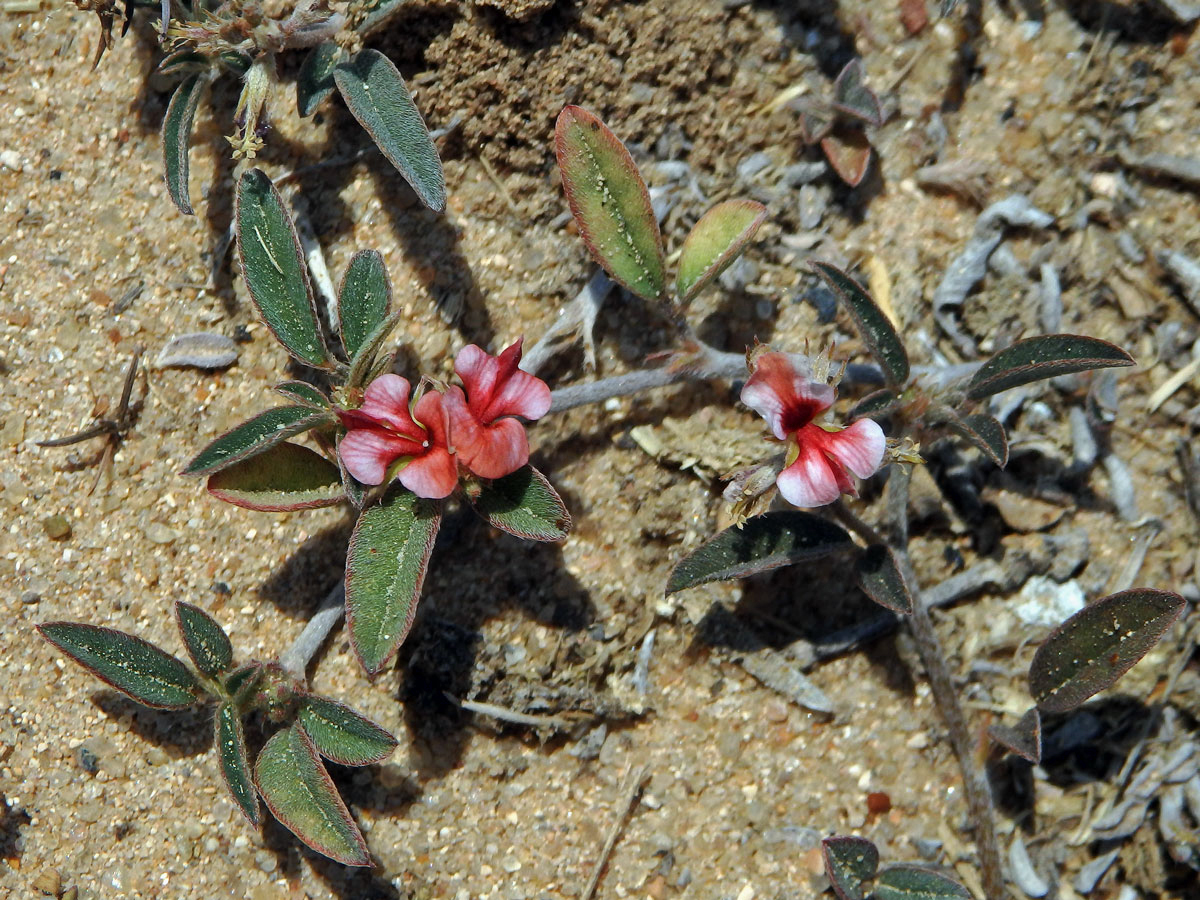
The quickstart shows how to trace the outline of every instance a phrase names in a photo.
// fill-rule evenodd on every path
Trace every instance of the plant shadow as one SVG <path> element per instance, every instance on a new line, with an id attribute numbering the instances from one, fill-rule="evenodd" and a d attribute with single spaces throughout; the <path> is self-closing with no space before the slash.
<path id="1" fill-rule="evenodd" d="M 141 739 L 160 748 L 174 759 L 188 758 L 203 754 L 212 747 L 213 737 L 212 712 L 208 706 L 200 706 L 179 710 L 162 710 L 146 707 L 116 691 L 107 689 L 95 692 L 90 699 L 104 714 Z"/>

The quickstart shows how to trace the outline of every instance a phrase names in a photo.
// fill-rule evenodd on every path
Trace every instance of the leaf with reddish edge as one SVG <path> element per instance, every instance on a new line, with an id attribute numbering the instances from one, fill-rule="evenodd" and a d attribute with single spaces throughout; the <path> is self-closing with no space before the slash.
<path id="1" fill-rule="evenodd" d="M 334 41 L 326 41 L 312 48 L 306 56 L 297 76 L 296 87 L 297 111 L 302 118 L 308 117 L 336 89 L 333 72 L 341 57 L 341 49 Z"/>
<path id="2" fill-rule="evenodd" d="M 162 126 L 162 142 L 165 173 L 169 196 L 180 212 L 186 215 L 194 215 L 189 196 L 189 144 L 198 104 L 208 80 L 207 74 L 197 73 L 184 80 L 173 93 Z"/>
<path id="3" fill-rule="evenodd" d="M 753 200 L 739 199 L 722 202 L 712 208 L 697 222 L 687 237 L 681 249 L 677 268 L 676 293 L 681 303 L 689 301 L 740 256 L 766 217 L 766 206 Z"/>
<path id="4" fill-rule="evenodd" d="M 215 473 L 208 478 L 207 489 L 214 497 L 237 506 L 258 511 L 284 512 L 335 505 L 346 498 L 339 467 L 311 449 L 294 443 L 285 442 Z"/>
<path id="5" fill-rule="evenodd" d="M 994 463 L 1002 468 L 1006 465 L 1009 457 L 1009 448 L 1007 435 L 1002 423 L 994 417 L 983 413 L 961 414 L 951 409 L 941 409 L 937 414 L 945 417 L 941 424 L 979 449 Z"/>
<path id="6" fill-rule="evenodd" d="M 228 637 L 222 628 L 208 613 L 196 606 L 178 600 L 175 605 L 176 619 L 185 648 L 197 669 L 204 675 L 211 678 L 232 668 L 233 650 Z"/>
<path id="7" fill-rule="evenodd" d="M 294 225 L 279 193 L 266 174 L 257 168 L 243 172 L 237 186 L 235 212 L 236 240 L 241 267 L 251 298 L 268 328 L 284 348 L 299 361 L 318 369 L 330 368 L 329 356 L 322 337 L 306 264 Z"/>
<path id="8" fill-rule="evenodd" d="M 913 599 L 901 572 L 893 551 L 883 544 L 875 544 L 866 548 L 856 561 L 854 568 L 856 578 L 864 591 L 874 602 L 897 613 L 908 615 L 913 612 Z"/>
<path id="9" fill-rule="evenodd" d="M 871 393 L 861 399 L 851 408 L 846 417 L 847 424 L 861 418 L 875 418 L 885 416 L 894 410 L 900 403 L 900 395 L 894 390 L 885 388 Z"/>
<path id="10" fill-rule="evenodd" d="M 576 106 L 566 106 L 558 117 L 555 134 L 556 155 L 567 199 L 584 241 L 594 259 L 619 283 L 633 293 L 648 300 L 661 299 L 665 289 L 665 266 L 662 240 L 647 188 L 625 146 L 593 113 Z"/>
<path id="11" fill-rule="evenodd" d="M 362 766 L 381 761 L 392 753 L 398 743 L 392 735 L 374 722 L 342 704 L 319 696 L 311 695 L 303 700 L 297 714 L 298 720 L 320 754 L 331 761 L 348 766 Z"/>
<path id="12" fill-rule="evenodd" d="M 993 740 L 1024 759 L 1036 765 L 1041 760 L 1041 718 L 1038 709 L 1034 707 L 1025 713 L 1013 728 L 996 722 L 988 727 L 988 732 Z"/>
<path id="13" fill-rule="evenodd" d="M 866 136 L 860 129 L 850 128 L 840 128 L 828 134 L 819 142 L 830 165 L 842 180 L 852 188 L 857 187 L 863 180 L 869 168 L 872 154 L 872 148 Z"/>
<path id="14" fill-rule="evenodd" d="M 511 474 L 491 482 L 473 481 L 466 485 L 466 494 L 476 512 L 491 525 L 514 536 L 537 541 L 562 541 L 568 536 L 572 521 L 564 502 L 543 474 L 529 464 Z"/>
<path id="15" fill-rule="evenodd" d="M 217 747 L 222 776 L 239 809 L 252 825 L 258 826 L 260 822 L 260 810 L 247 755 L 243 724 L 235 706 L 230 703 L 221 703 L 216 711 L 214 740 Z"/>
<path id="16" fill-rule="evenodd" d="M 1020 341 L 1001 351 L 984 363 L 972 378 L 967 389 L 967 397 L 978 400 L 1008 389 L 1036 381 L 1078 372 L 1113 367 L 1125 367 L 1135 365 L 1133 358 L 1124 350 L 1108 342 L 1085 336 L 1065 334 L 1039 336 Z"/>
<path id="17" fill-rule="evenodd" d="M 824 102 L 814 99 L 809 99 L 800 106 L 800 121 L 803 141 L 807 144 L 816 144 L 829 134 L 834 122 L 834 113 Z"/>
<path id="18" fill-rule="evenodd" d="M 376 250 L 359 251 L 352 259 L 342 281 L 337 300 L 337 309 L 342 342 L 348 358 L 353 360 L 387 317 L 391 299 L 391 285 L 382 257 Z"/>
<path id="19" fill-rule="evenodd" d="M 872 127 L 881 127 L 883 119 L 882 109 L 877 96 L 865 85 L 865 71 L 861 60 L 856 59 L 846 64 L 835 82 L 833 108 L 837 111 L 855 118 Z"/>
<path id="20" fill-rule="evenodd" d="M 323 411 L 331 409 L 331 401 L 321 390 L 305 382 L 299 381 L 287 381 L 274 386 L 275 391 L 295 402 L 313 409 Z"/>
<path id="21" fill-rule="evenodd" d="M 202 691 L 193 674 L 182 661 L 141 638 L 110 628 L 80 623 L 51 622 L 36 626 L 41 636 L 101 680 L 145 706 L 164 709 L 182 709 L 196 704 Z"/>
<path id="22" fill-rule="evenodd" d="M 385 353 L 380 356 L 380 350 L 403 315 L 400 310 L 385 317 L 362 342 L 351 361 L 350 369 L 345 382 L 345 388 L 351 390 L 365 387 L 381 374 L 390 369 L 394 353 Z"/>
<path id="23" fill-rule="evenodd" d="M 254 769 L 255 783 L 268 808 L 279 821 L 304 843 L 317 852 L 348 866 L 368 866 L 372 864 L 366 842 L 335 787 L 312 742 L 299 723 L 295 723 L 271 737 L 257 758 Z"/>
<path id="24" fill-rule="evenodd" d="M 263 452 L 293 436 L 323 424 L 337 421 L 330 412 L 321 412 L 305 406 L 285 406 L 270 409 L 239 425 L 214 440 L 197 454 L 180 473 L 184 475 L 201 475 L 210 474 Z"/>
<path id="25" fill-rule="evenodd" d="M 839 268 L 826 262 L 814 261 L 809 264 L 835 293 L 850 313 L 859 332 L 872 354 L 880 364 L 888 381 L 894 386 L 902 386 L 908 379 L 910 372 L 909 362 L 906 351 L 891 321 L 863 286 Z"/>
<path id="26" fill-rule="evenodd" d="M 726 529 L 693 551 L 676 564 L 669 578 L 666 590 L 668 594 L 714 581 L 729 580 L 821 557 L 854 546 L 849 536 L 842 528 L 815 514 L 789 510 L 768 513 L 748 519 L 742 526 Z"/>
<path id="27" fill-rule="evenodd" d="M 441 521 L 442 505 L 440 501 L 420 499 L 397 483 L 386 492 L 380 502 L 366 508 L 358 519 L 349 542 L 345 578 L 347 621 L 351 644 L 363 668 L 371 675 L 377 674 L 399 647 L 411 628 L 427 567 Z"/>
<path id="28" fill-rule="evenodd" d="M 864 884 L 874 878 L 877 870 L 879 855 L 876 846 L 867 839 L 851 836 L 837 836 L 822 839 L 822 852 L 827 876 L 840 900 L 865 900 Z"/>
<path id="29" fill-rule="evenodd" d="M 1044 713 L 1061 713 L 1075 708 L 1100 691 L 1111 686 L 1149 651 L 1183 612 L 1187 604 L 1181 596 L 1170 592 L 1140 588 L 1125 591 L 1102 598 L 1072 616 L 1050 635 L 1035 654 L 1029 673 L 1030 689 L 1038 708 Z"/>
<path id="30" fill-rule="evenodd" d="M 896 865 L 888 868 L 879 874 L 873 895 L 876 900 L 974 900 L 968 889 L 953 879 L 932 870 L 912 865 Z"/>

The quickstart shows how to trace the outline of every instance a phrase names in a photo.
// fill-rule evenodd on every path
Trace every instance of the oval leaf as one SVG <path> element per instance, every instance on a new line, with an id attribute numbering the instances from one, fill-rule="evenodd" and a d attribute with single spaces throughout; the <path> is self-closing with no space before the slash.
<path id="1" fill-rule="evenodd" d="M 893 390 L 885 388 L 871 393 L 864 397 L 855 404 L 847 414 L 847 422 L 866 417 L 870 418 L 881 417 L 891 412 L 900 403 L 900 395 Z"/>
<path id="2" fill-rule="evenodd" d="M 37 626 L 39 633 L 48 641 L 104 682 L 142 704 L 156 708 L 177 709 L 194 705 L 201 690 L 192 673 L 182 661 L 142 639 L 114 629 L 80 623 L 52 622 Z"/>
<path id="3" fill-rule="evenodd" d="M 215 473 L 208 479 L 207 489 L 215 497 L 239 507 L 261 511 L 283 512 L 335 505 L 346 498 L 339 467 L 311 449 L 296 444 L 285 442 Z"/>
<path id="4" fill-rule="evenodd" d="M 393 752 L 398 743 L 392 735 L 377 724 L 344 705 L 319 696 L 309 696 L 303 702 L 298 713 L 298 720 L 320 754 L 337 763 L 349 766 L 362 766 L 381 761 Z"/>
<path id="5" fill-rule="evenodd" d="M 391 298 L 391 288 L 387 272 L 381 255 L 372 249 L 356 253 L 348 267 L 339 291 L 337 308 L 342 342 L 348 358 L 353 359 L 387 317 Z"/>
<path id="6" fill-rule="evenodd" d="M 254 776 L 258 790 L 273 815 L 305 844 L 323 855 L 349 866 L 370 866 L 371 862 L 366 842 L 334 786 L 311 741 L 297 722 L 278 732 L 266 744 L 255 763 Z"/>
<path id="7" fill-rule="evenodd" d="M 989 726 L 988 732 L 992 739 L 1017 755 L 1034 764 L 1040 763 L 1041 755 L 1041 718 L 1038 710 L 1035 706 L 1022 716 L 1015 726 L 1011 727 L 998 723 Z"/>
<path id="8" fill-rule="evenodd" d="M 276 385 L 274 390 L 293 401 L 317 410 L 331 410 L 331 402 L 321 390 L 305 382 L 297 381 L 288 381 Z"/>
<path id="9" fill-rule="evenodd" d="M 558 117 L 555 135 L 556 154 L 569 206 L 591 255 L 617 282 L 635 294 L 649 300 L 661 298 L 665 288 L 665 267 L 662 240 L 647 188 L 625 146 L 593 113 L 576 106 L 566 106 Z"/>
<path id="10" fill-rule="evenodd" d="M 1147 589 L 1132 589 L 1102 598 L 1072 616 L 1050 635 L 1034 655 L 1029 674 L 1031 693 L 1041 711 L 1055 713 L 1068 711 L 1080 705 L 1094 694 L 1111 686 L 1149 651 L 1181 614 L 1187 604 L 1181 596 L 1169 592 Z"/>
<path id="11" fill-rule="evenodd" d="M 194 215 L 189 196 L 189 144 L 196 111 L 207 80 L 203 73 L 196 73 L 184 80 L 173 93 L 162 125 L 162 141 L 165 175 L 169 196 L 179 210 L 186 215 Z"/>
<path id="12" fill-rule="evenodd" d="M 1002 423 L 994 417 L 981 413 L 962 415 L 946 410 L 949 414 L 944 423 L 950 430 L 967 440 L 985 454 L 993 463 L 1002 468 L 1007 464 L 1009 453 L 1009 446 L 1006 432 Z"/>
<path id="13" fill-rule="evenodd" d="M 908 380 L 910 369 L 906 351 L 890 320 L 862 285 L 840 269 L 828 263 L 814 261 L 810 265 L 837 295 L 850 313 L 859 332 L 872 354 L 880 364 L 889 383 L 900 387 Z"/>
<path id="14" fill-rule="evenodd" d="M 231 668 L 233 657 L 232 645 L 223 629 L 209 614 L 198 607 L 178 600 L 175 605 L 176 619 L 186 650 L 198 670 L 205 676 L 212 677 Z"/>
<path id="15" fill-rule="evenodd" d="M 820 144 L 830 165 L 842 180 L 851 188 L 856 187 L 862 182 L 869 168 L 872 154 L 872 148 L 866 136 L 860 129 L 840 128 L 821 139 Z"/>
<path id="16" fill-rule="evenodd" d="M 883 119 L 882 109 L 877 96 L 865 84 L 865 71 L 861 60 L 856 59 L 846 64 L 835 82 L 833 107 L 840 112 L 855 118 L 872 127 L 881 127 Z"/>
<path id="17" fill-rule="evenodd" d="M 766 217 L 766 207 L 756 201 L 742 199 L 726 201 L 710 209 L 694 226 L 682 246 L 677 268 L 676 293 L 680 301 L 687 302 L 729 266 L 743 251 Z"/>
<path id="18" fill-rule="evenodd" d="M 326 100 L 336 87 L 333 74 L 340 57 L 340 48 L 332 41 L 326 41 L 313 48 L 305 58 L 297 77 L 296 88 L 297 109 L 300 117 L 309 117 L 319 105 Z"/>
<path id="19" fill-rule="evenodd" d="M 242 174 L 237 187 L 235 216 L 237 246 L 243 273 L 252 299 L 268 328 L 289 353 L 300 361 L 317 368 L 328 368 L 328 355 L 321 336 L 308 273 L 295 227 L 276 188 L 261 170 L 251 169 Z"/>
<path id="20" fill-rule="evenodd" d="M 822 845 L 826 874 L 840 900 L 863 900 L 865 893 L 863 885 L 875 876 L 879 859 L 878 850 L 872 842 L 863 838 L 850 836 L 837 836 L 824 839 Z"/>
<path id="21" fill-rule="evenodd" d="M 356 523 L 348 548 L 345 578 L 347 620 L 351 643 L 364 669 L 371 674 L 377 673 L 397 649 L 411 628 L 427 567 L 441 519 L 440 502 L 421 499 L 397 484 L 386 493 L 381 502 L 366 509 Z"/>
<path id="22" fill-rule="evenodd" d="M 476 512 L 491 525 L 515 536 L 538 541 L 560 541 L 566 539 L 571 527 L 571 517 L 561 498 L 542 473 L 528 465 L 506 477 L 485 483 L 475 482 L 468 487 L 467 494 Z"/>
<path id="23" fill-rule="evenodd" d="M 180 473 L 186 475 L 200 475 L 212 473 L 267 450 L 290 437 L 330 421 L 332 416 L 304 406 L 285 406 L 268 410 L 234 428 L 214 440 L 198 454 Z"/>
<path id="24" fill-rule="evenodd" d="M 428 130 L 397 68 L 387 57 L 375 50 L 366 49 L 358 53 L 352 60 L 339 64 L 333 72 L 336 85 L 351 112 L 373 139 L 381 151 L 416 192 L 424 204 L 437 212 L 445 210 L 446 186 L 441 162 Z"/>
<path id="25" fill-rule="evenodd" d="M 907 615 L 913 613 L 913 600 L 902 575 L 892 550 L 883 544 L 876 544 L 867 547 L 855 562 L 855 576 L 865 593 L 875 602 L 884 607 L 900 614 Z"/>
<path id="26" fill-rule="evenodd" d="M 873 896 L 878 900 L 973 900 L 972 895 L 968 889 L 953 879 L 934 871 L 911 865 L 896 865 L 884 870 L 880 875 L 876 884 Z"/>
<path id="27" fill-rule="evenodd" d="M 968 398 L 979 399 L 1021 385 L 1066 374 L 1103 368 L 1132 366 L 1136 363 L 1129 354 L 1113 344 L 1092 337 L 1064 334 L 1038 336 L 1020 341 L 1001 351 L 985 363 L 973 376 L 967 390 Z"/>
<path id="28" fill-rule="evenodd" d="M 729 528 L 699 547 L 676 565 L 670 576 L 666 590 L 668 594 L 714 581 L 733 579 L 815 558 L 852 546 L 849 535 L 837 525 L 810 513 L 789 510 L 768 513 L 748 519 L 742 526 Z"/>
<path id="29" fill-rule="evenodd" d="M 221 772 L 226 785 L 238 807 L 252 825 L 257 826 L 260 821 L 260 811 L 247 755 L 243 725 L 235 707 L 229 703 L 221 703 L 217 710 L 215 718 L 215 742 L 218 749 Z"/>

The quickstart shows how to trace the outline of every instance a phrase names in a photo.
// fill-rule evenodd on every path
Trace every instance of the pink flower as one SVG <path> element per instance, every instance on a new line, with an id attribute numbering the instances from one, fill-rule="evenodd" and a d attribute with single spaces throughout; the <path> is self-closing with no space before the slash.
<path id="1" fill-rule="evenodd" d="M 886 442 L 881 427 L 871 419 L 861 419 L 844 428 L 821 425 L 814 420 L 832 405 L 837 393 L 830 385 L 814 382 L 797 371 L 784 353 L 766 351 L 753 362 L 753 370 L 741 393 L 742 402 L 763 416 L 775 437 L 788 442 L 786 465 L 775 481 L 786 501 L 798 507 L 815 507 L 832 503 L 842 493 L 858 495 L 848 472 L 865 479 L 876 472 L 882 461 Z"/>
<path id="2" fill-rule="evenodd" d="M 456 356 L 455 369 L 465 388 L 450 387 L 445 394 L 444 404 L 450 423 L 452 443 L 459 462 L 477 476 L 487 479 L 501 478 L 516 471 L 528 462 L 529 448 L 524 426 L 515 416 L 530 420 L 541 418 L 549 411 L 551 400 L 549 388 L 542 380 L 519 370 L 523 340 L 519 339 L 497 356 L 492 356 L 473 344 L 465 347 Z"/>
<path id="3" fill-rule="evenodd" d="M 432 391 L 424 393 L 410 411 L 410 384 L 406 378 L 386 373 L 368 385 L 361 408 L 341 412 L 341 421 L 348 431 L 339 444 L 339 453 L 346 470 L 362 484 L 375 485 L 383 483 L 390 468 L 399 461 L 407 460 L 397 476 L 401 484 L 420 497 L 438 499 L 448 496 L 457 484 L 457 467 L 447 439 L 447 423 L 442 394 Z"/>

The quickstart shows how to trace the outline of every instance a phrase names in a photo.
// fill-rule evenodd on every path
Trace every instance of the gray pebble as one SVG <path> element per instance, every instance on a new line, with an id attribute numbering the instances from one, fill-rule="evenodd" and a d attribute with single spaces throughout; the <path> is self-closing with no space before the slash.
<path id="1" fill-rule="evenodd" d="M 229 366 L 237 361 L 239 353 L 236 343 L 230 338 L 224 335 L 212 333 L 190 333 L 173 338 L 163 347 L 155 361 L 156 368 L 179 367 L 193 367 L 203 369 L 217 369 Z"/>

